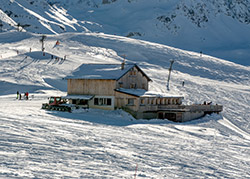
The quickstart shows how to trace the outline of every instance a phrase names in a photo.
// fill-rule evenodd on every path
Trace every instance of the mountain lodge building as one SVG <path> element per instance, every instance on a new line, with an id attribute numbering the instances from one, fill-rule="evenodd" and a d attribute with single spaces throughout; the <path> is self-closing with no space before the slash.
<path id="1" fill-rule="evenodd" d="M 67 98 L 71 104 L 74 104 L 80 107 L 95 108 L 109 110 L 122 109 L 128 112 L 136 118 L 150 119 L 154 118 L 167 119 L 178 122 L 186 121 L 201 117 L 207 113 L 222 111 L 222 106 L 216 105 L 197 105 L 187 106 L 182 104 L 183 97 L 176 95 L 169 95 L 165 93 L 160 93 L 147 90 L 150 82 L 152 81 L 137 64 L 127 64 L 123 63 L 121 64 L 83 64 L 73 72 L 71 76 L 66 77 L 67 81 Z"/>

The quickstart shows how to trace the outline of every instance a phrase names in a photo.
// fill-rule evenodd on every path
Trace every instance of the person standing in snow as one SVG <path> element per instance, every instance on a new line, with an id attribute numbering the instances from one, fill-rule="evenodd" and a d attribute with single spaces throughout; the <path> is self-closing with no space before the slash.
<path id="1" fill-rule="evenodd" d="M 28 100 L 28 92 L 25 92 L 24 95 L 26 100 Z"/>
<path id="2" fill-rule="evenodd" d="M 19 99 L 19 91 L 17 91 L 17 98 L 15 99 Z"/>
<path id="3" fill-rule="evenodd" d="M 54 48 L 60 45 L 60 41 L 59 43 L 58 39 L 53 47 Z"/>
<path id="4" fill-rule="evenodd" d="M 20 92 L 19 95 L 19 100 L 21 100 L 22 96 Z"/>

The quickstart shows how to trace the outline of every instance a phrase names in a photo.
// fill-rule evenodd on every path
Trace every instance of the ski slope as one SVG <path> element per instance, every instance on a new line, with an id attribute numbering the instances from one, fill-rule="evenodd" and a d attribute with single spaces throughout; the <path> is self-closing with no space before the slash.
<path id="1" fill-rule="evenodd" d="M 59 35 L 46 35 L 45 44 L 45 55 L 41 51 L 41 35 L 22 32 L 7 32 L 0 34 L 0 124 L 0 178 L 133 178 L 137 167 L 136 178 L 249 178 L 250 156 L 250 104 L 250 68 L 220 59 L 155 43 L 99 33 L 67 33 Z M 121 63 L 125 54 L 126 62 L 137 63 L 153 81 L 150 85 L 150 89 L 157 91 L 184 95 L 186 104 L 199 103 L 206 101 L 224 105 L 224 111 L 219 115 L 206 116 L 201 119 L 185 123 L 175 123 L 165 120 L 136 120 L 123 111 L 83 110 L 67 113 L 41 110 L 42 103 L 47 102 L 47 97 L 51 95 L 66 95 L 67 83 L 62 79 L 83 63 Z M 170 83 L 170 92 L 166 88 L 168 70 L 171 59 L 175 60 Z M 23 93 L 27 91 L 30 93 L 30 100 L 16 100 L 16 90 Z M 51 59 L 51 55 L 59 58 L 59 60 Z M 57 40 L 61 43 L 55 46 Z M 66 61 L 62 59 L 66 54 Z M 184 80 L 185 86 L 181 87 Z"/>
<path id="2" fill-rule="evenodd" d="M 240 64 L 250 66 L 249 54 L 250 44 L 250 0 L 233 1 L 223 0 L 218 1 L 212 0 L 145 0 L 53 0 L 2 0 L 0 3 L 0 32 L 6 32 L 11 30 L 24 31 L 41 34 L 58 34 L 68 32 L 102 32 L 106 34 L 115 34 L 121 36 L 126 36 L 138 39 L 154 42 L 192 51 L 201 52 Z"/>

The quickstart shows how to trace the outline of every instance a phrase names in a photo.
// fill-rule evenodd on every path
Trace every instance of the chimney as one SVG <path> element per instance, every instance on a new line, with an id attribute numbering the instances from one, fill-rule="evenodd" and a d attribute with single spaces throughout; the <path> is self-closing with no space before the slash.
<path id="1" fill-rule="evenodd" d="M 121 64 L 121 70 L 123 70 L 125 65 L 125 58 Z"/>
<path id="2" fill-rule="evenodd" d="M 121 70 L 123 70 L 125 66 L 125 59 L 126 55 L 125 54 L 121 56 L 125 57 L 124 58 L 122 63 L 121 64 Z"/>

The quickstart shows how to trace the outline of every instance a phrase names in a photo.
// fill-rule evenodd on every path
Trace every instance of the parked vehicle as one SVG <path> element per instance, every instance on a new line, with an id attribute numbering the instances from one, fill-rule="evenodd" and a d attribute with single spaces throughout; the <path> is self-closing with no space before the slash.
<path id="1" fill-rule="evenodd" d="M 66 111 L 71 112 L 71 107 L 68 103 L 67 105 L 67 101 L 58 96 L 52 96 L 50 97 L 49 98 L 49 103 L 43 103 L 42 105 L 42 109 L 51 110 L 62 111 Z"/>

